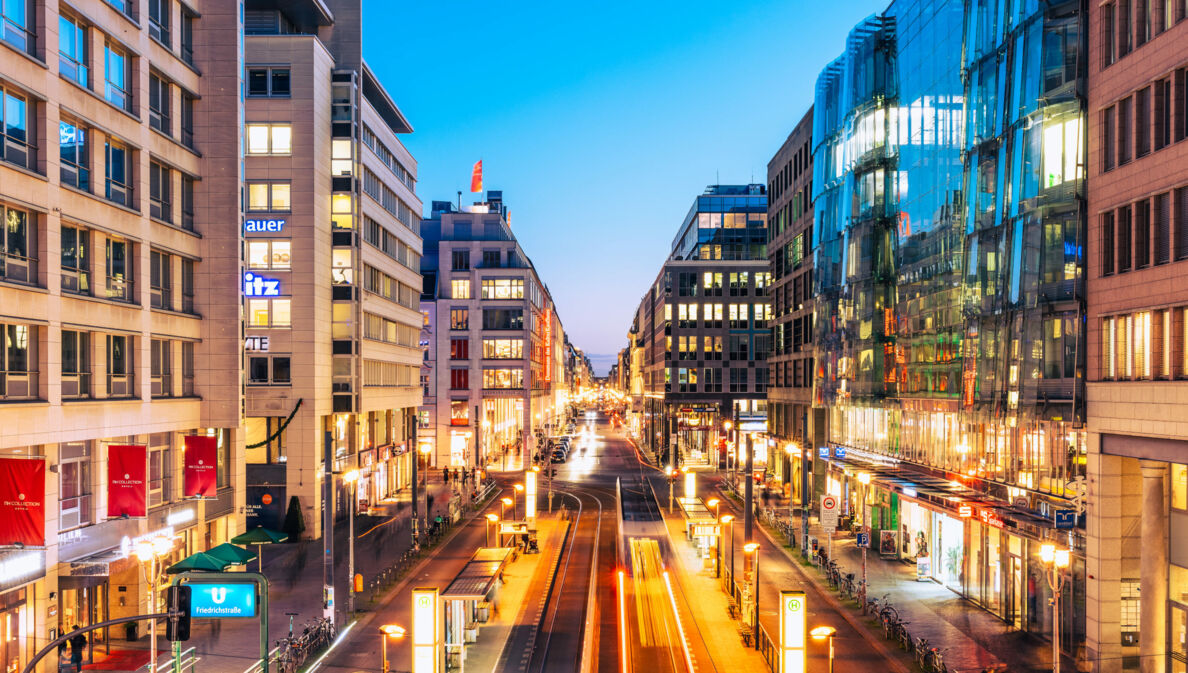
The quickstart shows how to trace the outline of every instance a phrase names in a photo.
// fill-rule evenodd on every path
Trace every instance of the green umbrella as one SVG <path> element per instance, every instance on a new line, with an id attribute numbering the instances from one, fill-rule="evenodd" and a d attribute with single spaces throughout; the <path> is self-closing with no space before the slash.
<path id="1" fill-rule="evenodd" d="M 244 545 L 253 544 L 257 546 L 257 555 L 258 569 L 262 574 L 262 545 L 283 542 L 288 539 L 288 534 L 259 526 L 231 539 L 231 543 Z"/>
<path id="2" fill-rule="evenodd" d="M 230 565 L 244 565 L 257 558 L 257 554 L 230 543 L 223 543 L 209 550 L 205 553 L 225 561 Z"/>
<path id="3" fill-rule="evenodd" d="M 190 556 L 167 568 L 165 572 L 169 574 L 176 574 L 188 571 L 223 571 L 229 564 L 226 560 L 204 552 L 198 552 Z"/>

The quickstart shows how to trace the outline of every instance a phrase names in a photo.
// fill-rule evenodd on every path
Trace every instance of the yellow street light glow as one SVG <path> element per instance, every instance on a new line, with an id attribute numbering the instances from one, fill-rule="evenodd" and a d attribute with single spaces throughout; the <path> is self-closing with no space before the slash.
<path id="1" fill-rule="evenodd" d="M 1066 549 L 1060 549 L 1055 552 L 1055 565 L 1059 568 L 1067 568 L 1070 564 L 1070 552 Z"/>
<path id="2" fill-rule="evenodd" d="M 487 520 L 493 523 L 498 521 L 499 519 L 498 515 L 497 515 L 493 513 L 489 513 L 485 516 Z"/>
<path id="3" fill-rule="evenodd" d="M 752 553 L 758 550 L 760 544 L 753 542 L 745 544 L 743 547 L 745 553 Z"/>
<path id="4" fill-rule="evenodd" d="M 826 639 L 832 636 L 836 633 L 836 629 L 830 626 L 819 626 L 814 628 L 810 631 L 810 635 L 813 639 L 818 641 Z"/>
<path id="5" fill-rule="evenodd" d="M 724 427 L 725 431 L 729 432 L 733 427 L 733 423 L 728 420 L 724 422 Z"/>
<path id="6" fill-rule="evenodd" d="M 533 472 L 538 472 L 540 471 L 540 467 L 536 465 L 533 465 L 531 469 L 532 469 Z"/>
<path id="7" fill-rule="evenodd" d="M 1042 560 L 1045 564 L 1049 564 L 1053 563 L 1055 554 L 1055 546 L 1052 544 L 1042 544 L 1040 551 L 1040 555 Z"/>
<path id="8" fill-rule="evenodd" d="M 708 507 L 715 507 L 719 504 L 720 500 L 716 498 L 711 498 L 711 499 L 706 502 L 708 503 L 706 503 Z"/>
<path id="9" fill-rule="evenodd" d="M 720 523 L 727 524 L 734 520 L 734 516 L 730 514 L 725 514 L 720 517 Z"/>
<path id="10" fill-rule="evenodd" d="M 500 499 L 503 505 L 509 506 L 513 504 L 513 502 L 511 498 L 507 497 L 504 497 Z"/>
<path id="11" fill-rule="evenodd" d="M 513 485 L 516 492 L 521 492 L 525 490 L 525 486 L 521 483 L 517 483 Z"/>
<path id="12" fill-rule="evenodd" d="M 406 630 L 400 626 L 392 624 L 388 624 L 380 627 L 380 631 L 390 637 L 398 639 L 404 637 Z"/>
<path id="13" fill-rule="evenodd" d="M 349 483 L 354 483 L 358 480 L 359 476 L 358 470 L 351 470 L 345 473 L 344 473 L 342 477 L 344 482 Z"/>

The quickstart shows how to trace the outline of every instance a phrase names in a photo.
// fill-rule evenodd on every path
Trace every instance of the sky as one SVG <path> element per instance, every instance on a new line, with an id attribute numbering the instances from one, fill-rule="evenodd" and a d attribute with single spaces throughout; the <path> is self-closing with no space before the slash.
<path id="1" fill-rule="evenodd" d="M 552 294 L 569 340 L 590 356 L 598 375 L 605 375 L 623 346 L 637 305 L 666 259 L 673 237 L 696 196 L 711 184 L 766 183 L 766 164 L 811 105 L 815 80 L 822 67 L 841 53 L 847 33 L 861 19 L 884 8 L 887 0 L 684 1 L 652 0 L 589 2 L 458 0 L 364 0 L 364 56 L 415 129 L 401 138 L 418 162 L 418 193 L 427 211 L 432 200 L 455 200 L 460 189 L 465 205 L 480 196 L 468 194 L 471 167 L 482 158 L 485 189 L 502 189 L 514 232 Z"/>

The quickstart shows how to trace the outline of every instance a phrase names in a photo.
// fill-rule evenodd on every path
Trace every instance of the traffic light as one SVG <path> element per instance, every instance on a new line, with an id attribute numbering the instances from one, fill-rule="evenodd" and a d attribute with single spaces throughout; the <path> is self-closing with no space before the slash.
<path id="1" fill-rule="evenodd" d="M 167 618 L 166 629 L 166 640 L 171 641 L 187 641 L 190 636 L 191 602 L 191 587 L 187 585 L 175 585 L 168 587 L 167 600 L 167 608 L 170 613 L 181 613 Z"/>

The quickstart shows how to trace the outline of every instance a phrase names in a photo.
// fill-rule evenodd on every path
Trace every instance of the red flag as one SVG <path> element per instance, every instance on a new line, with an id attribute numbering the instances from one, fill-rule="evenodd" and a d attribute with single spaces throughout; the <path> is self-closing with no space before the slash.
<path id="1" fill-rule="evenodd" d="M 147 458 L 146 447 L 142 445 L 108 445 L 108 518 L 125 517 L 143 517 L 147 515 Z"/>
<path id="2" fill-rule="evenodd" d="M 45 461 L 40 459 L 0 458 L 0 546 L 20 545 L 41 547 L 45 545 L 44 512 L 45 490 Z"/>
<path id="3" fill-rule="evenodd" d="M 217 439 L 211 436 L 185 436 L 184 441 L 184 480 L 183 497 L 215 498 L 217 474 Z"/>
<path id="4" fill-rule="evenodd" d="M 482 160 L 479 160 L 474 166 L 472 171 L 471 186 L 470 190 L 472 193 L 477 192 L 483 192 L 482 171 Z"/>

